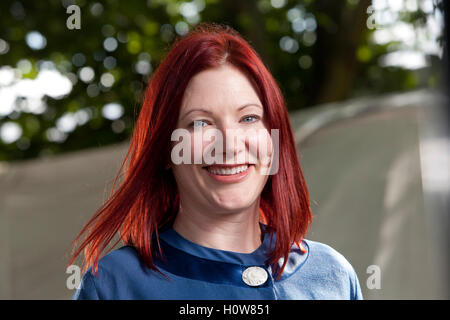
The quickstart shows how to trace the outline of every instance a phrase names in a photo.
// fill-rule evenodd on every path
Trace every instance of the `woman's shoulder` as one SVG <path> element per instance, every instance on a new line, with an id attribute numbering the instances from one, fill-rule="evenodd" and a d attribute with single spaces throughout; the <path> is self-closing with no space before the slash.
<path id="1" fill-rule="evenodd" d="M 129 245 L 125 245 L 121 247 L 113 250 L 109 252 L 99 260 L 99 267 L 105 270 L 109 271 L 113 271 L 118 268 L 125 269 L 132 267 L 136 267 L 140 265 L 139 256 L 137 250 L 133 246 Z"/>
<path id="2" fill-rule="evenodd" d="M 323 292 L 323 298 L 333 296 L 330 292 L 331 288 L 335 288 L 338 293 L 334 296 L 344 299 L 358 300 L 363 298 L 358 277 L 351 263 L 338 251 L 329 245 L 316 241 L 304 239 L 308 249 L 308 257 L 307 262 L 303 268 L 302 275 L 316 284 L 315 289 L 317 296 L 320 297 L 317 288 L 320 287 L 328 288 Z"/>
<path id="3" fill-rule="evenodd" d="M 72 299 L 107 299 L 115 294 L 117 290 L 121 290 L 120 285 L 133 282 L 135 278 L 140 278 L 144 276 L 144 266 L 140 260 L 136 249 L 132 246 L 127 245 L 110 251 L 98 261 L 96 273 L 93 269 L 93 266 L 90 266 L 83 276 L 79 286 Z"/>
<path id="4" fill-rule="evenodd" d="M 331 272 L 340 272 L 352 275 L 355 273 L 354 269 L 350 262 L 338 251 L 329 245 L 324 243 L 307 239 L 303 239 L 308 248 L 308 255 L 309 264 L 314 266 L 314 268 L 318 268 L 319 270 Z"/>

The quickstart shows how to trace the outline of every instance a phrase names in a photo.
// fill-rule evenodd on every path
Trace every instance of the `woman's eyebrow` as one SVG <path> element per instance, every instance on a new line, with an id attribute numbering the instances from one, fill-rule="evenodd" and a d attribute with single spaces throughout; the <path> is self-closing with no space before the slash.
<path id="1" fill-rule="evenodd" d="M 183 119 L 190 113 L 196 111 L 200 111 L 210 114 L 212 114 L 212 112 L 208 110 L 204 109 L 193 109 L 191 110 L 190 110 L 183 115 L 181 119 Z"/>
<path id="2" fill-rule="evenodd" d="M 251 106 L 255 106 L 260 108 L 263 109 L 259 104 L 255 103 L 248 103 L 238 108 L 238 112 L 239 111 L 247 107 Z"/>
<path id="3" fill-rule="evenodd" d="M 183 115 L 181 119 L 183 119 L 190 113 L 196 111 L 201 111 L 210 114 L 212 114 L 212 112 L 208 110 L 200 108 L 195 108 L 197 109 L 192 109 L 187 112 Z M 238 108 L 237 111 L 240 111 L 245 108 L 251 106 L 255 106 L 260 108 L 263 109 L 259 104 L 255 103 L 247 103 L 249 104 L 245 104 Z"/>

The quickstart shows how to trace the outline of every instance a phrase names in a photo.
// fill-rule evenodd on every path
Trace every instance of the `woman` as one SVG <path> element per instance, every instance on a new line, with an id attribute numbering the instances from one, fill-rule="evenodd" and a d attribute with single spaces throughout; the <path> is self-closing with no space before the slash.
<path id="1" fill-rule="evenodd" d="M 87 236 L 73 256 L 71 262 L 84 250 L 86 272 L 72 299 L 363 299 L 356 272 L 345 258 L 329 246 L 303 238 L 312 219 L 307 188 L 298 159 L 288 115 L 281 92 L 275 81 L 251 46 L 229 27 L 213 24 L 201 24 L 187 35 L 176 41 L 150 80 L 142 107 L 124 164 L 129 160 L 123 183 L 81 231 L 75 242 L 86 232 Z M 112 248 L 121 240 L 125 245 L 99 257 L 117 233 L 121 236 Z M 208 130 L 218 135 L 207 138 Z"/>

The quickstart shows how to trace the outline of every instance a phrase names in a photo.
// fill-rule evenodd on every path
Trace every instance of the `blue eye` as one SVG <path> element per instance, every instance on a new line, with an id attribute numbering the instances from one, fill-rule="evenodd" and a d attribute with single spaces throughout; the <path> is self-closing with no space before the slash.
<path id="1" fill-rule="evenodd" d="M 195 128 L 198 127 L 203 127 L 207 125 L 207 123 L 205 121 L 201 120 L 194 120 L 190 125 L 190 126 Z M 206 125 L 202 125 L 202 123 L 204 124 Z"/>
<path id="2" fill-rule="evenodd" d="M 255 115 L 249 115 L 251 116 L 247 116 L 243 118 L 243 120 L 251 118 L 253 118 L 256 120 L 252 121 L 243 121 L 249 123 L 250 123 L 254 122 L 259 119 L 259 117 Z"/>

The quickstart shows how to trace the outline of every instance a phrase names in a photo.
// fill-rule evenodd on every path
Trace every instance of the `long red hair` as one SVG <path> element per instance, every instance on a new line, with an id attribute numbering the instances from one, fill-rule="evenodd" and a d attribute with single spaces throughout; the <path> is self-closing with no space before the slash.
<path id="1" fill-rule="evenodd" d="M 90 266 L 96 274 L 100 257 L 117 233 L 120 237 L 108 252 L 114 248 L 121 239 L 124 244 L 134 246 L 143 262 L 149 268 L 160 272 L 154 263 L 155 244 L 152 240 L 154 235 L 159 248 L 158 230 L 175 219 L 179 206 L 179 199 L 175 179 L 171 171 L 164 168 L 170 160 L 170 151 L 171 134 L 176 127 L 184 91 L 191 78 L 201 71 L 227 63 L 236 67 L 247 76 L 252 83 L 263 105 L 265 120 L 269 129 L 279 129 L 279 170 L 275 175 L 270 176 L 261 194 L 260 207 L 261 221 L 277 232 L 274 249 L 269 255 L 268 263 L 272 265 L 277 278 L 280 276 L 288 260 L 288 255 L 293 244 L 300 245 L 312 220 L 307 187 L 299 162 L 291 126 L 283 97 L 278 85 L 253 48 L 231 27 L 212 23 L 201 23 L 186 35 L 176 40 L 164 59 L 150 79 L 127 153 L 120 169 L 114 181 L 110 197 L 97 211 L 80 232 L 74 241 L 72 255 L 69 265 L 73 263 L 78 255 L 84 250 L 84 271 Z M 117 180 L 121 175 L 124 167 L 122 184 L 114 191 Z M 82 234 L 87 234 L 76 251 L 77 244 Z M 283 257 L 284 262 L 280 269 L 276 262 Z"/>

